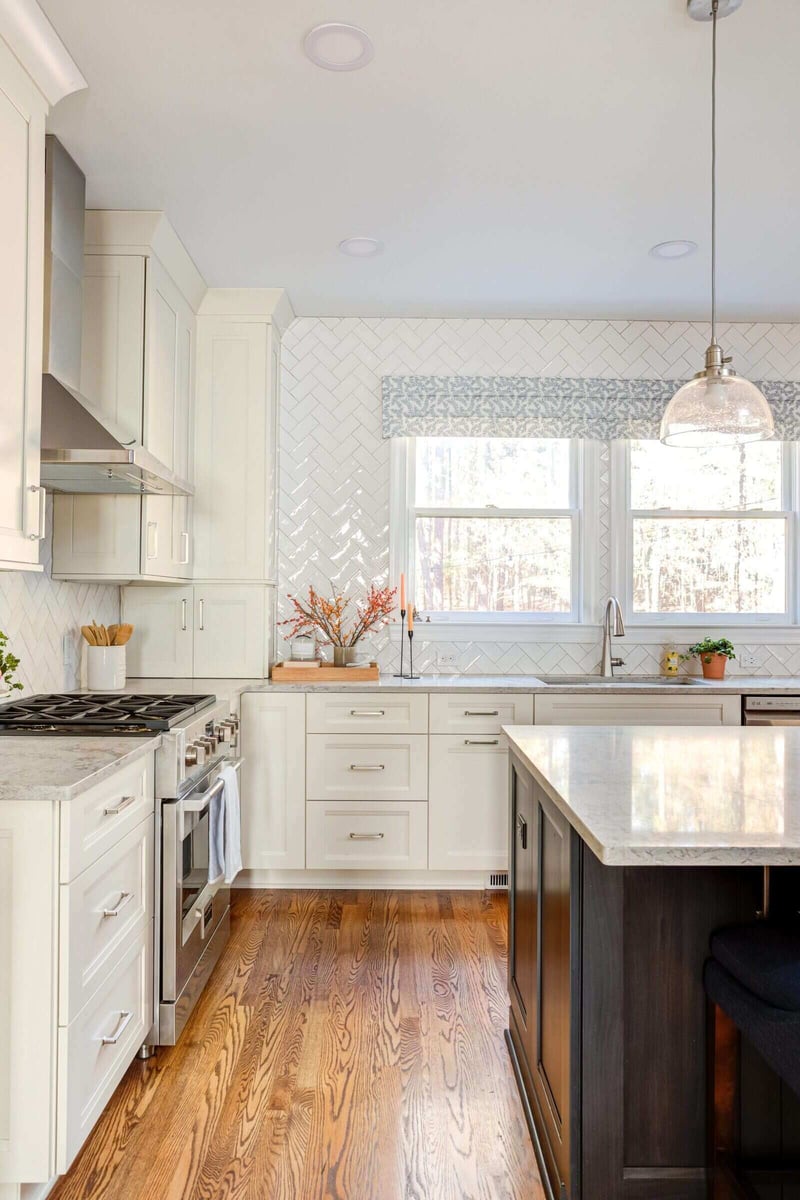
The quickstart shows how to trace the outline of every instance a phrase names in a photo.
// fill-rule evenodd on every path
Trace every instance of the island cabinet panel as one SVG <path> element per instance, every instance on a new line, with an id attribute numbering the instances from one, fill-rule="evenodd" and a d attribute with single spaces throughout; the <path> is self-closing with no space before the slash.
<path id="1" fill-rule="evenodd" d="M 608 867 L 600 863 L 512 750 L 510 778 L 510 847 L 509 1046 L 541 1167 L 553 1200 L 703 1200 L 706 1196 L 706 1005 L 701 975 L 712 931 L 721 926 L 753 919 L 761 903 L 759 868 L 702 866 Z M 800 1145 L 796 1108 L 791 1115 L 765 1066 L 744 1055 L 745 1092 L 759 1097 L 762 1114 L 750 1127 L 762 1156 L 774 1145 Z M 780 873 L 773 869 L 775 903 L 783 904 Z M 754 1108 L 745 1093 L 745 1117 Z"/>
<path id="2" fill-rule="evenodd" d="M 522 1058 L 524 1083 L 536 1130 L 537 1152 L 557 1198 L 578 1195 L 578 1126 L 573 1122 L 579 1088 L 573 1086 L 572 1070 L 578 1061 L 578 1016 L 580 1005 L 574 944 L 580 933 L 577 904 L 580 893 L 580 844 L 567 822 L 528 773 L 511 761 L 512 812 L 510 848 L 512 886 L 510 912 L 509 988 L 512 1014 L 512 1042 L 518 1039 L 517 1058 Z"/>

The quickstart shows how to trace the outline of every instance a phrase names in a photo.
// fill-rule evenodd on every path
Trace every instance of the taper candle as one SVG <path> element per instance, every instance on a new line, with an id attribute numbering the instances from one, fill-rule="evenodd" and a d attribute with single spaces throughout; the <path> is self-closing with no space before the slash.
<path id="1" fill-rule="evenodd" d="M 404 573 L 400 573 L 400 602 L 399 606 L 401 611 L 405 610 L 406 606 L 405 599 L 406 601 L 405 592 L 405 578 Z"/>
<path id="2" fill-rule="evenodd" d="M 407 627 L 409 633 L 413 632 L 414 624 L 414 605 L 413 600 L 409 602 L 408 610 Z"/>

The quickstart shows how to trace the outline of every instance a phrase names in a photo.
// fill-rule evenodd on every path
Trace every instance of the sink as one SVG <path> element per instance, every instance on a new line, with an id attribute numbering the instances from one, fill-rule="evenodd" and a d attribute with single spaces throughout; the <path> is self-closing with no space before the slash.
<path id="1" fill-rule="evenodd" d="M 701 686 L 706 682 L 699 677 L 683 676 L 676 677 L 619 675 L 612 677 L 604 677 L 597 674 L 578 674 L 574 675 L 541 675 L 537 676 L 547 685 L 604 685 L 608 684 L 621 685 L 654 685 L 672 687 Z"/>

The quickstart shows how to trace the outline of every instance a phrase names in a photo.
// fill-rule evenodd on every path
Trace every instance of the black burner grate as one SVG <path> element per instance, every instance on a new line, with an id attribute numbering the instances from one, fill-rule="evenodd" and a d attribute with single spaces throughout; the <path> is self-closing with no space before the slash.
<path id="1" fill-rule="evenodd" d="M 11 734 L 134 735 L 167 730 L 213 703 L 214 695 L 145 695 L 127 694 L 111 696 L 103 693 L 66 693 L 35 696 L 0 706 L 0 734 Z"/>

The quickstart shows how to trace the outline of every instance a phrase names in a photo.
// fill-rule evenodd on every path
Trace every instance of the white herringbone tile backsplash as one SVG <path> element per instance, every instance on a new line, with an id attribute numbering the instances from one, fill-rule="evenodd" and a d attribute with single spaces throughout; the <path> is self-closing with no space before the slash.
<path id="1" fill-rule="evenodd" d="M 389 546 L 389 445 L 381 438 L 380 377 L 392 374 L 453 375 L 524 375 L 621 378 L 686 378 L 698 370 L 710 335 L 705 324 L 582 320 L 541 320 L 301 318 L 290 326 L 282 345 L 279 532 L 279 618 L 287 616 L 285 594 L 330 581 L 359 592 L 373 579 L 387 581 Z M 580 673 L 596 669 L 600 656 L 600 642 L 572 644 L 461 641 L 429 644 L 418 629 L 414 667 L 426 672 L 437 671 L 437 654 L 455 656 L 444 670 L 479 673 Z M 800 379 L 800 324 L 736 324 L 721 328 L 720 339 L 742 373 L 759 379 Z M 780 675 L 800 673 L 800 645 L 740 646 L 754 657 L 755 665 L 732 664 L 733 669 L 747 674 Z M 646 675 L 659 672 L 662 646 L 638 644 L 631 638 L 618 643 L 627 670 Z M 609 590 L 608 453 L 601 455 L 600 594 Z M 366 646 L 386 670 L 396 669 L 396 653 L 384 631 Z M 674 644 L 665 630 L 665 644 Z"/>
<path id="2" fill-rule="evenodd" d="M 79 626 L 94 619 L 103 624 L 118 622 L 120 609 L 119 588 L 115 586 L 58 582 L 50 577 L 51 559 L 52 500 L 48 500 L 47 517 L 48 535 L 43 547 L 44 571 L 40 573 L 0 571 L 0 628 L 8 634 L 11 648 L 21 661 L 18 676 L 27 694 L 68 690 L 80 686 L 81 635 Z M 63 639 L 66 634 L 70 639 L 73 666 L 64 666 Z"/>

